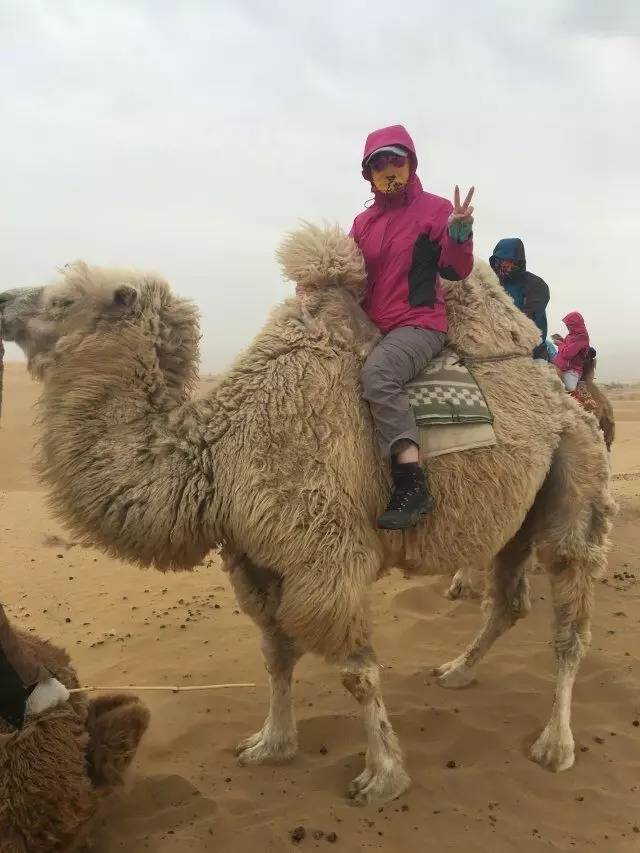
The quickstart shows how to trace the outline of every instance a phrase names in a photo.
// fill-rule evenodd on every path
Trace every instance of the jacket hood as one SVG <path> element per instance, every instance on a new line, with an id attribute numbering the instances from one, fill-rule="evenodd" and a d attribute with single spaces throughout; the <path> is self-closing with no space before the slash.
<path id="1" fill-rule="evenodd" d="M 579 312 L 571 312 L 562 319 L 563 322 L 571 333 L 576 334 L 588 335 L 584 319 Z"/>
<path id="2" fill-rule="evenodd" d="M 490 259 L 490 266 L 495 269 L 495 261 L 500 260 L 508 260 L 516 262 L 521 271 L 526 271 L 526 261 L 525 250 L 523 242 L 520 238 L 513 237 L 500 239 L 495 247 L 492 255 Z"/>
<path id="3" fill-rule="evenodd" d="M 410 153 L 411 165 L 411 172 L 415 173 L 417 166 L 417 158 L 413 141 L 407 130 L 401 125 L 394 125 L 371 132 L 368 136 L 365 143 L 362 161 L 362 173 L 364 178 L 369 181 L 371 180 L 370 169 L 365 167 L 365 162 L 373 152 L 382 147 L 392 145 L 399 145 L 407 149 Z"/>
<path id="4" fill-rule="evenodd" d="M 369 134 L 365 143 L 362 164 L 362 175 L 370 184 L 375 200 L 376 209 L 386 209 L 412 201 L 422 193 L 422 186 L 416 172 L 418 162 L 413 141 L 406 129 L 401 125 L 394 125 L 374 131 Z M 402 193 L 398 193 L 394 196 L 387 196 L 379 192 L 374 186 L 371 176 L 371 170 L 364 165 L 367 158 L 375 151 L 380 148 L 389 145 L 401 145 L 409 151 L 410 163 L 410 176 L 406 190 Z"/>

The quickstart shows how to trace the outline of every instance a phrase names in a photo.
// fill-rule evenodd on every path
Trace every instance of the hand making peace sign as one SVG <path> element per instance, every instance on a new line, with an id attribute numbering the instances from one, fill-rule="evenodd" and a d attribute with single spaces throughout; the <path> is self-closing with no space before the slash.
<path id="1" fill-rule="evenodd" d="M 459 222 L 471 225 L 473 222 L 473 207 L 470 203 L 474 193 L 474 187 L 472 186 L 467 195 L 463 203 L 460 202 L 460 191 L 457 184 L 454 191 L 454 208 L 449 217 L 449 225 Z"/>

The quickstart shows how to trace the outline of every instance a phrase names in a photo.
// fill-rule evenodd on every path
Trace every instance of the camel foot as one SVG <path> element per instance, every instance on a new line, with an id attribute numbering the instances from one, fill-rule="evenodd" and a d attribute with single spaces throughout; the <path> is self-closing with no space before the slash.
<path id="1" fill-rule="evenodd" d="M 455 574 L 451 584 L 446 593 L 446 597 L 451 600 L 466 599 L 470 599 L 479 597 L 477 593 L 467 578 L 465 571 L 461 570 Z"/>
<path id="2" fill-rule="evenodd" d="M 534 761 L 547 769 L 557 773 L 572 768 L 575 759 L 574 740 L 570 730 L 563 734 L 556 731 L 547 726 L 531 748 L 530 755 Z"/>
<path id="3" fill-rule="evenodd" d="M 296 755 L 298 747 L 296 738 L 276 738 L 263 730 L 241 742 L 236 749 L 236 753 L 240 765 L 245 766 L 251 764 L 279 764 L 288 762 Z"/>
<path id="4" fill-rule="evenodd" d="M 458 689 L 468 686 L 475 678 L 475 669 L 465 664 L 463 655 L 435 669 L 433 674 L 438 677 L 438 681 L 441 686 L 450 689 Z"/>
<path id="5" fill-rule="evenodd" d="M 354 805 L 360 806 L 371 805 L 381 806 L 398 798 L 410 787 L 411 779 L 402 766 L 398 764 L 381 769 L 376 772 L 366 769 L 349 785 L 348 796 Z"/>
<path id="6" fill-rule="evenodd" d="M 528 578 L 523 578 L 523 579 L 511 604 L 511 608 L 513 615 L 517 618 L 524 618 L 531 610 L 530 590 Z"/>

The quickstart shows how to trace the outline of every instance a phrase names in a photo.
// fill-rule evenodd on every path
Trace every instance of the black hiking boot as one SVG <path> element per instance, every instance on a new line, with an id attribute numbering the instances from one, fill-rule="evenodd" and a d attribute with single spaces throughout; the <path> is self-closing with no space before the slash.
<path id="1" fill-rule="evenodd" d="M 433 496 L 429 492 L 424 471 L 419 463 L 394 463 L 392 467 L 392 474 L 394 489 L 384 513 L 377 519 L 377 528 L 394 530 L 407 529 L 417 526 L 421 519 L 433 510 L 435 503 Z"/>

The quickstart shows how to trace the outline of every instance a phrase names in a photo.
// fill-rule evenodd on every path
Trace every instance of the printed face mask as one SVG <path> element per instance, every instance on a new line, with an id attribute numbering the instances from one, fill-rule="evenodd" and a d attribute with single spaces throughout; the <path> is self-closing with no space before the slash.
<path id="1" fill-rule="evenodd" d="M 378 157 L 372 158 L 371 166 L 372 182 L 376 190 L 385 194 L 393 194 L 405 189 L 409 181 L 410 173 L 410 166 L 408 158 L 395 156 L 384 158 Z"/>
<path id="2" fill-rule="evenodd" d="M 496 260 L 494 269 L 496 273 L 500 279 L 508 278 L 513 272 L 517 268 L 517 264 L 513 261 L 509 260 Z"/>

